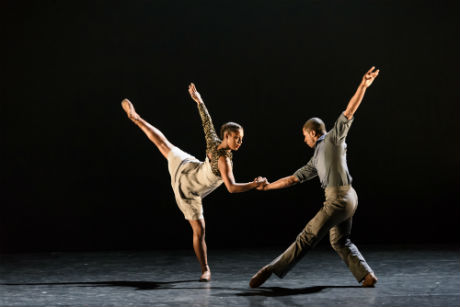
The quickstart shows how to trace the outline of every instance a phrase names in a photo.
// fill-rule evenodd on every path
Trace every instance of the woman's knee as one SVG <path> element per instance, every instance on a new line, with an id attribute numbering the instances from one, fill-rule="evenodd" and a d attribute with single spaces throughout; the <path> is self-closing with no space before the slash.
<path id="1" fill-rule="evenodd" d="M 204 223 L 199 220 L 191 222 L 193 233 L 193 235 L 194 237 L 202 240 L 205 236 L 205 227 Z"/>
<path id="2" fill-rule="evenodd" d="M 203 229 L 201 230 L 199 230 L 195 231 L 194 229 L 193 234 L 194 238 L 200 241 L 204 241 L 205 239 L 205 230 Z"/>

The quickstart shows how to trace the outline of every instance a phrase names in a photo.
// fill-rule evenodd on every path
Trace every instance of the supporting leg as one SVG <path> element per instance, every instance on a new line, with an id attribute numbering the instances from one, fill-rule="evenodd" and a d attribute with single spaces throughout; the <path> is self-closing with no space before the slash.
<path id="1" fill-rule="evenodd" d="M 122 107 L 127 114 L 129 119 L 131 119 L 146 135 L 156 146 L 166 159 L 170 151 L 173 146 L 167 139 L 161 131 L 150 124 L 139 116 L 136 112 L 132 103 L 127 99 L 122 100 Z"/>
<path id="2" fill-rule="evenodd" d="M 211 275 L 210 269 L 208 265 L 207 258 L 207 247 L 205 241 L 205 222 L 203 218 L 198 220 L 189 220 L 193 231 L 193 244 L 194 250 L 201 267 L 202 274 L 199 281 L 210 281 Z"/>
<path id="3" fill-rule="evenodd" d="M 359 283 L 363 280 L 363 287 L 373 287 L 377 280 L 372 270 L 356 246 L 352 243 L 350 239 L 352 224 L 352 217 L 346 220 L 330 229 L 330 243 L 333 248 L 342 259 L 350 270 Z"/>

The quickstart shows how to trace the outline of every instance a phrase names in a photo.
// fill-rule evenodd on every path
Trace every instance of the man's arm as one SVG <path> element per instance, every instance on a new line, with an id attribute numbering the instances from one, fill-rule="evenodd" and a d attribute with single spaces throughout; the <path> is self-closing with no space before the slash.
<path id="1" fill-rule="evenodd" d="M 279 179 L 272 183 L 264 185 L 259 188 L 259 187 L 256 189 L 265 191 L 277 189 L 281 189 L 289 187 L 294 185 L 300 182 L 298 178 L 296 176 L 292 175 Z"/>
<path id="2" fill-rule="evenodd" d="M 375 69 L 374 65 L 363 77 L 361 82 L 357 90 L 353 96 L 350 100 L 345 111 L 344 110 L 344 114 L 348 119 L 352 119 L 354 114 L 358 108 L 361 103 L 367 88 L 371 85 L 374 80 L 378 75 L 379 73 L 379 69 L 375 70 Z"/>
<path id="3" fill-rule="evenodd" d="M 264 190 L 264 191 L 277 189 L 281 189 L 289 187 L 294 185 L 298 183 L 301 183 L 316 177 L 317 173 L 314 163 L 313 159 L 310 159 L 308 163 L 299 169 L 292 175 L 279 179 L 272 183 L 257 187 L 258 190 Z"/>

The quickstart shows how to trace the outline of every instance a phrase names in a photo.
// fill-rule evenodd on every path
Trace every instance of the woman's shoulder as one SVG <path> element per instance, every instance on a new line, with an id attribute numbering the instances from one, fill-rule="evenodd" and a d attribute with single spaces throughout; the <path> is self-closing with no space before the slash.
<path id="1" fill-rule="evenodd" d="M 227 157 L 231 159 L 232 159 L 233 156 L 231 151 L 224 149 L 217 149 L 217 146 L 216 148 L 216 152 L 218 157 L 225 156 L 223 157 Z"/>

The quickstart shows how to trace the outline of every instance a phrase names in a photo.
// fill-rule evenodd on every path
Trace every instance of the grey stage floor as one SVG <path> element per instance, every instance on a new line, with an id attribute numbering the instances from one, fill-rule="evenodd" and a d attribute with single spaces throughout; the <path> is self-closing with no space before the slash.
<path id="1" fill-rule="evenodd" d="M 359 246 L 379 278 L 379 282 L 375 288 L 361 288 L 354 278 L 332 249 L 323 246 L 311 252 L 282 280 L 273 276 L 261 288 L 253 289 L 248 287 L 249 278 L 261 267 L 281 252 L 282 248 L 234 250 L 210 250 L 209 257 L 214 279 L 208 283 L 198 283 L 199 269 L 192 250 L 180 250 L 140 252 L 58 253 L 20 254 L 1 255 L 0 274 L 0 306 L 214 306 L 354 306 L 460 306 L 460 255 L 458 246 L 414 246 L 410 247 L 382 246 Z"/>

